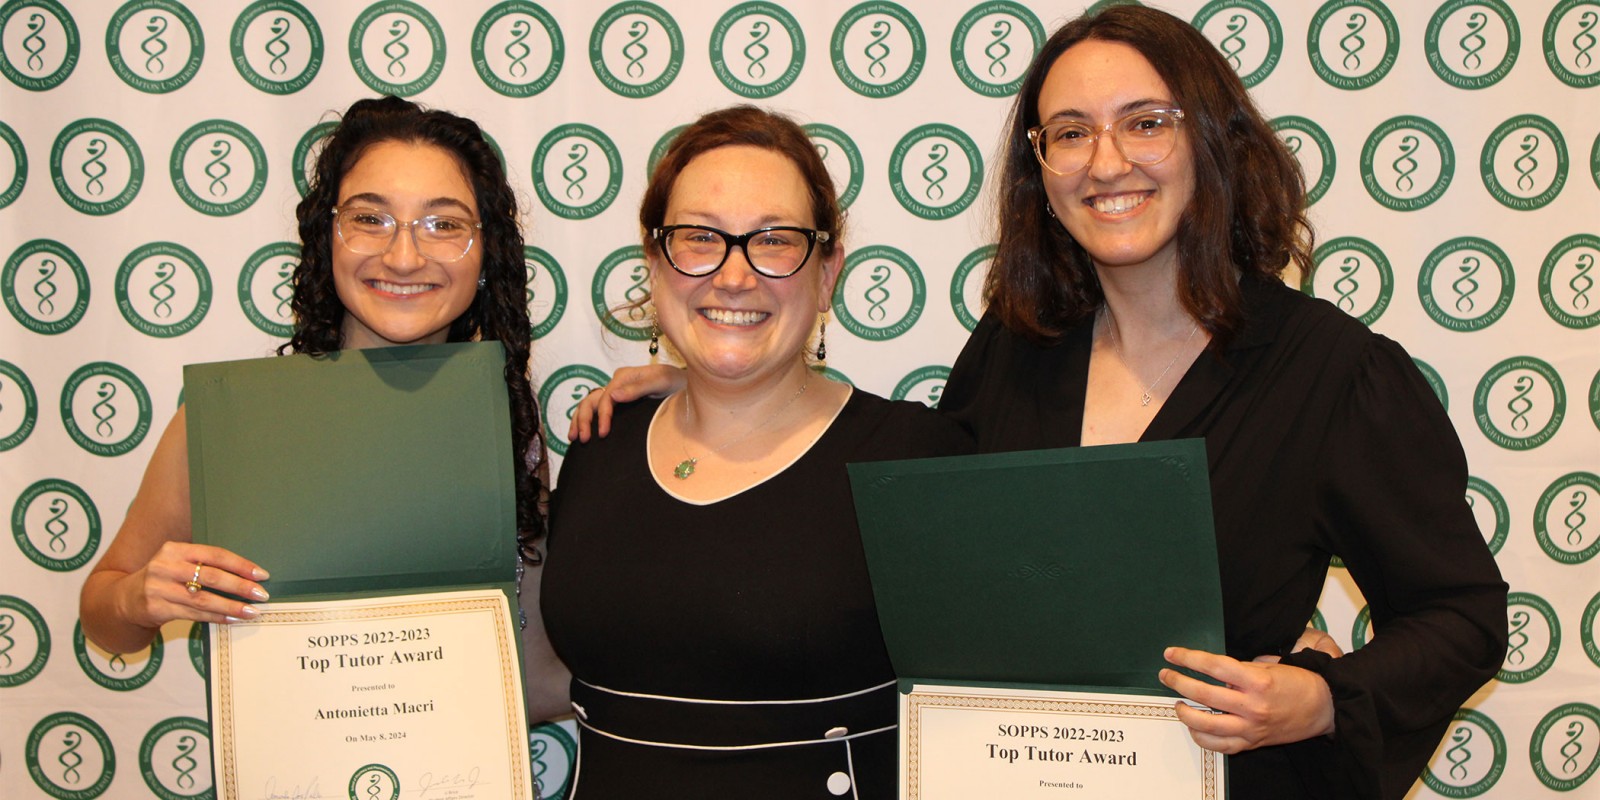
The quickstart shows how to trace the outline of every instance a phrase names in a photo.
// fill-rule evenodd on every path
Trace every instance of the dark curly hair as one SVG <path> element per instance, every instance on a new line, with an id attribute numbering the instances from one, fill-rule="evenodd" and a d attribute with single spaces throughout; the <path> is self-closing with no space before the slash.
<path id="1" fill-rule="evenodd" d="M 1039 51 L 1016 98 L 1003 147 L 998 206 L 998 249 L 984 288 L 987 305 L 1008 329 L 1041 345 L 1056 342 L 1071 327 L 1090 317 L 1104 301 L 1089 255 L 1050 213 L 1041 170 L 1026 131 L 1039 123 L 1039 97 L 1049 71 L 1064 51 L 1085 40 L 1120 42 L 1133 47 L 1152 65 L 1185 113 L 1183 124 L 1192 153 L 1196 185 L 1192 200 L 1183 213 L 1176 238 L 1180 266 L 1179 299 L 1186 311 L 1211 333 L 1214 348 L 1224 347 L 1243 319 L 1237 279 L 1243 276 L 1279 277 L 1291 261 L 1308 277 L 1312 268 L 1313 234 L 1304 212 L 1304 179 L 1298 163 L 1260 113 L 1239 78 L 1212 44 L 1190 24 L 1165 12 L 1136 5 L 1117 5 L 1075 19 L 1056 31 Z"/>
<path id="2" fill-rule="evenodd" d="M 531 326 L 526 303 L 526 272 L 517 201 L 499 157 L 474 121 L 392 96 L 357 101 L 344 113 L 337 126 L 322 139 L 307 193 L 296 209 L 302 256 L 293 277 L 294 332 L 278 353 L 323 354 L 340 349 L 345 309 L 337 294 L 332 271 L 333 215 L 343 178 L 370 146 L 390 141 L 436 146 L 455 156 L 471 183 L 482 223 L 482 277 L 485 283 L 464 313 L 451 324 L 447 341 L 500 341 L 505 351 L 504 375 L 510 400 L 519 546 L 525 558 L 536 559 L 534 544 L 545 531 L 541 506 L 546 492 L 539 475 L 545 459 L 545 445 L 528 373 L 531 342 Z"/>

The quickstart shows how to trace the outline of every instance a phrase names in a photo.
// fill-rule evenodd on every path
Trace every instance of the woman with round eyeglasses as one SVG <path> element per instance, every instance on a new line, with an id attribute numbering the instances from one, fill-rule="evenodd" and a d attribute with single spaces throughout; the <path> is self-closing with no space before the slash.
<path id="1" fill-rule="evenodd" d="M 956 453 L 971 449 L 959 428 L 917 403 L 888 401 L 824 378 L 808 359 L 814 335 L 819 359 L 825 347 L 824 318 L 843 262 L 842 217 L 829 174 L 805 133 L 791 119 L 743 105 L 706 114 L 678 135 L 650 178 L 639 215 L 651 278 L 651 303 L 660 334 L 685 366 L 686 386 L 668 397 L 618 410 L 609 437 L 570 448 L 552 504 L 550 549 L 541 600 L 551 641 L 572 672 L 571 698 L 581 737 L 572 797 L 583 800 L 642 797 L 887 798 L 895 796 L 896 698 L 893 675 L 878 624 L 844 466 L 847 462 Z"/>
<path id="2" fill-rule="evenodd" d="M 1506 644 L 1506 587 L 1465 502 L 1466 459 L 1449 419 L 1404 349 L 1333 307 L 1284 286 L 1284 269 L 1311 270 L 1313 249 L 1300 170 L 1224 59 L 1191 24 L 1158 10 L 1122 4 L 1070 21 L 1043 45 L 1021 86 L 1009 123 L 999 178 L 999 243 L 986 282 L 987 311 L 952 369 L 939 405 L 989 452 L 1199 437 L 1207 443 L 1228 652 L 1166 651 L 1170 664 L 1215 678 L 1219 687 L 1170 668 L 1159 676 L 1170 689 L 1222 713 L 1208 714 L 1180 704 L 1176 712 L 1200 747 L 1229 754 L 1231 798 L 1400 798 L 1415 783 L 1460 705 L 1497 672 Z M 1375 633 L 1365 646 L 1343 657 L 1304 644 L 1332 556 L 1340 557 L 1364 595 Z M 657 371 L 619 377 L 595 402 L 629 398 L 671 383 Z M 588 410 L 574 418 L 577 438 L 588 436 Z"/>
<path id="3" fill-rule="evenodd" d="M 324 354 L 342 349 L 479 340 L 501 341 L 505 351 L 505 377 L 511 413 L 519 543 L 526 570 L 523 587 L 525 609 L 537 597 L 545 479 L 544 445 L 528 374 L 531 330 L 525 303 L 526 274 L 515 198 L 498 157 L 477 125 L 468 119 L 392 97 L 354 102 L 323 142 L 306 195 L 296 210 L 302 250 L 293 278 L 294 330 L 278 353 Z M 175 619 L 227 624 L 257 615 L 249 600 L 267 601 L 268 570 L 242 555 L 191 540 L 185 412 L 180 407 L 162 436 L 120 530 L 86 580 L 80 600 L 84 634 L 109 651 L 126 653 L 146 647 L 162 625 Z M 530 719 L 542 719 L 565 711 L 565 672 L 550 650 L 535 606 L 523 633 Z"/>

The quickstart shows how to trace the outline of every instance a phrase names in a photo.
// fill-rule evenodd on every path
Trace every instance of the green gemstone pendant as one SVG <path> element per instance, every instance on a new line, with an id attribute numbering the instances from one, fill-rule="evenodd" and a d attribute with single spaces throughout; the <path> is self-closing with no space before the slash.
<path id="1" fill-rule="evenodd" d="M 674 468 L 673 473 L 676 478 L 682 480 L 689 478 L 694 473 L 697 461 L 698 460 L 692 457 L 682 461 Z"/>

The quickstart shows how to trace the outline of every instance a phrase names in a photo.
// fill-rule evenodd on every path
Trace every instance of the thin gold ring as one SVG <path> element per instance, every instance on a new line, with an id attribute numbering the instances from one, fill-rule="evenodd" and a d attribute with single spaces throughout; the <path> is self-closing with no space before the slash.
<path id="1" fill-rule="evenodd" d="M 199 580 L 200 576 L 200 572 L 203 566 L 203 563 L 196 563 L 191 579 L 184 584 L 185 587 L 189 594 L 193 595 L 198 593 L 203 587 Z"/>

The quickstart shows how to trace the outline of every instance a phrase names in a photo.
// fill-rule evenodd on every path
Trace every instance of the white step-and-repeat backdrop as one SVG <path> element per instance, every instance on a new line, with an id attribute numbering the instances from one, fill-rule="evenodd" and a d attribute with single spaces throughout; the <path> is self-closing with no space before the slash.
<path id="1" fill-rule="evenodd" d="M 651 161 L 677 126 L 716 106 L 749 101 L 789 112 L 804 122 L 837 178 L 851 215 L 850 251 L 828 354 L 834 375 L 877 393 L 937 403 L 949 366 L 982 308 L 979 289 L 994 237 L 989 187 L 1003 119 L 1029 59 L 1048 31 L 1086 8 L 1085 0 L 784 3 L 686 0 L 604 2 L 245 0 L 5 0 L 0 18 L 0 494 L 12 531 L 0 560 L 0 795 L 69 797 L 212 797 L 197 630 L 173 623 L 147 651 L 113 655 L 85 642 L 76 624 L 77 595 L 85 574 L 117 529 L 157 438 L 179 401 L 183 363 L 264 356 L 288 333 L 287 280 L 296 257 L 293 218 L 311 142 L 351 100 L 387 92 L 477 118 L 499 146 L 525 207 L 537 384 L 558 463 L 571 406 L 616 366 L 645 360 L 645 319 L 607 314 L 645 287 L 634 213 Z M 1600 44 L 1600 0 L 1213 0 L 1167 0 L 1158 4 L 1196 24 L 1233 63 L 1307 170 L 1319 238 L 1317 278 L 1306 288 L 1406 345 L 1433 383 L 1465 445 L 1473 474 L 1467 496 L 1512 588 L 1504 670 L 1462 710 L 1414 793 L 1418 797 L 1600 796 L 1600 477 Z M 1350 649 L 1371 635 L 1359 592 L 1334 568 L 1316 621 Z M 574 747 L 568 727 L 544 726 L 530 739 L 543 797 L 565 790 Z"/>

